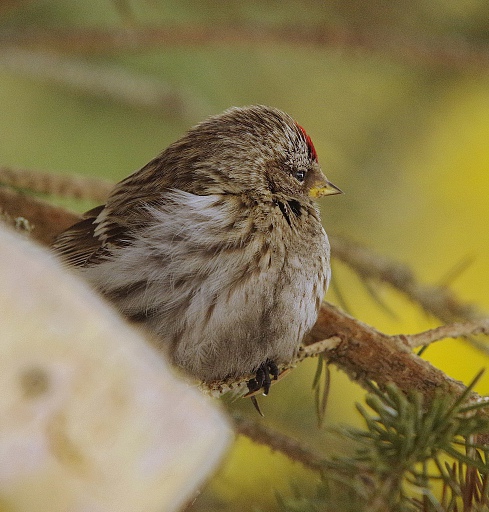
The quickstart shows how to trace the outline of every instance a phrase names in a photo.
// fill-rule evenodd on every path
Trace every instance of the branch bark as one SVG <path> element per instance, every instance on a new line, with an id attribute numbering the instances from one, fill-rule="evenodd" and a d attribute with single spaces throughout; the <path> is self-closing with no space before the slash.
<path id="1" fill-rule="evenodd" d="M 384 334 L 341 311 L 331 304 L 323 303 L 317 322 L 306 341 L 306 345 L 334 336 L 340 338 L 341 342 L 335 347 L 326 352 L 326 356 L 330 361 L 348 374 L 351 379 L 364 386 L 370 381 L 375 381 L 381 389 L 389 383 L 395 383 L 402 391 L 407 392 L 414 390 L 420 391 L 428 401 L 432 400 L 436 390 L 441 390 L 453 396 L 459 396 L 465 389 L 464 384 L 451 378 L 425 360 L 412 353 L 409 343 L 405 335 L 391 336 Z"/>
<path id="2" fill-rule="evenodd" d="M 114 186 L 114 182 L 98 178 L 92 178 L 85 176 L 79 176 L 72 174 L 57 174 L 34 169 L 17 168 L 8 166 L 0 166 L 0 184 L 5 186 L 43 194 L 55 195 L 64 198 L 85 199 L 101 203 L 105 201 Z"/>
<path id="3" fill-rule="evenodd" d="M 43 245 L 50 245 L 56 235 L 69 227 L 79 220 L 80 216 L 63 208 L 54 206 L 32 196 L 23 194 L 19 192 L 6 187 L 0 186 L 0 213 L 6 213 L 12 220 L 13 225 L 18 217 L 27 219 L 33 228 L 31 234 L 32 237 Z"/>

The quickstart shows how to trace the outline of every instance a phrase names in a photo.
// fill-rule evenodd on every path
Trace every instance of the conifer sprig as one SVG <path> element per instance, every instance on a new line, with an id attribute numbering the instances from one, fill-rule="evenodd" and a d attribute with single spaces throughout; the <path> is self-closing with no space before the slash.
<path id="1" fill-rule="evenodd" d="M 357 404 L 358 409 L 366 425 L 365 429 L 346 427 L 340 429 L 337 433 L 353 442 L 352 455 L 344 457 L 334 457 L 325 462 L 323 482 L 317 496 L 311 500 L 296 496 L 290 500 L 280 497 L 280 503 L 284 511 L 290 512 L 299 510 L 336 511 L 350 510 L 374 512 L 379 511 L 414 511 L 453 512 L 489 510 L 489 447 L 476 442 L 477 436 L 489 430 L 489 421 L 482 415 L 477 414 L 477 408 L 489 407 L 488 403 L 469 403 L 472 390 L 481 376 L 481 371 L 468 387 L 466 393 L 455 399 L 449 395 L 438 393 L 428 407 L 419 392 L 404 394 L 394 385 L 388 385 L 384 392 L 371 383 L 366 400 L 367 407 Z"/>

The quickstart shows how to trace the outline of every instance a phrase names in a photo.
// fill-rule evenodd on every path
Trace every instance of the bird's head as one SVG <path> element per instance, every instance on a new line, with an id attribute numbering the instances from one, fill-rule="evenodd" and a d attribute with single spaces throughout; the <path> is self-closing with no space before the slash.
<path id="1" fill-rule="evenodd" d="M 219 115 L 211 117 L 190 130 L 185 136 L 170 147 L 170 153 L 177 155 L 185 164 L 183 171 L 201 187 L 200 194 L 226 193 L 231 194 L 251 193 L 289 196 L 296 198 L 316 198 L 326 195 L 341 193 L 341 190 L 327 180 L 320 167 L 316 151 L 312 141 L 303 128 L 287 114 L 277 109 L 259 105 L 245 107 L 233 107 Z"/>

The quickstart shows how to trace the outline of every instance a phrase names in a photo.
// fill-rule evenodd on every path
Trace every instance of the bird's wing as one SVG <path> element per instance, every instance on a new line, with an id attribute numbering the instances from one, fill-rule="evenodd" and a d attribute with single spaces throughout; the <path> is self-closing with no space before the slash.
<path id="1" fill-rule="evenodd" d="M 77 266 L 84 266 L 102 247 L 101 241 L 95 236 L 94 231 L 96 226 L 95 221 L 99 214 L 104 208 L 104 204 L 84 214 L 83 219 L 57 236 L 52 246 L 56 252 L 63 260 L 72 265 Z"/>
<path id="2" fill-rule="evenodd" d="M 158 160 L 156 159 L 115 186 L 106 204 L 97 207 L 85 213 L 82 220 L 66 230 L 58 236 L 53 244 L 53 248 L 64 261 L 75 266 L 85 266 L 95 264 L 106 259 L 114 248 L 126 246 L 132 242 L 134 232 L 139 228 L 146 225 L 150 217 L 147 207 L 161 202 L 165 188 L 169 188 L 171 182 L 161 171 Z"/>

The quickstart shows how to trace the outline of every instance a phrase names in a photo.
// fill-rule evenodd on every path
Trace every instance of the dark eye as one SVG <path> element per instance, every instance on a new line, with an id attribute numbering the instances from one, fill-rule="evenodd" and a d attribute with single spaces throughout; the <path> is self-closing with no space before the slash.
<path id="1" fill-rule="evenodd" d="M 306 174 L 306 171 L 302 170 L 299 170 L 294 173 L 294 177 L 300 182 L 303 182 L 305 178 Z"/>

